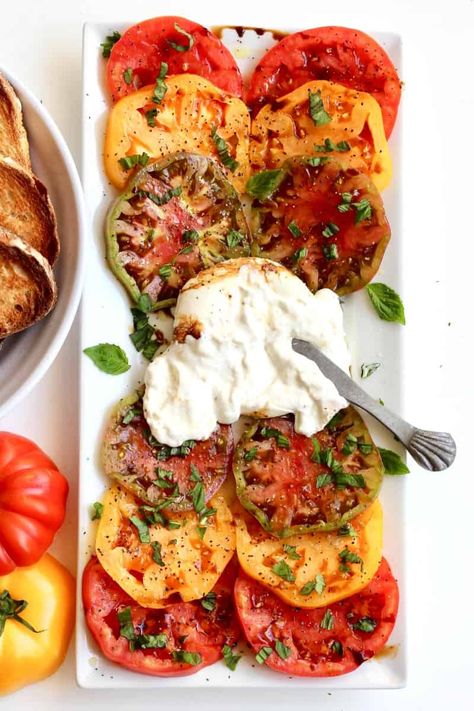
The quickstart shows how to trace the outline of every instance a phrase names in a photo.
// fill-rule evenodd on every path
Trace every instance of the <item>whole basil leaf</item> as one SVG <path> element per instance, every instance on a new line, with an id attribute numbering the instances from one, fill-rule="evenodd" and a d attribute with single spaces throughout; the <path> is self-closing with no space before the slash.
<path id="1" fill-rule="evenodd" d="M 384 468 L 384 473 L 388 475 L 401 475 L 411 472 L 407 466 L 402 460 L 397 453 L 390 450 L 379 447 L 378 449 L 381 457 Z"/>
<path id="2" fill-rule="evenodd" d="M 126 354 L 121 347 L 114 344 L 102 343 L 84 349 L 84 353 L 89 357 L 100 370 L 108 374 L 116 375 L 124 373 L 130 369 L 130 365 Z"/>
<path id="3" fill-rule="evenodd" d="M 366 286 L 367 291 L 374 307 L 381 319 L 393 322 L 397 322 L 403 325 L 405 324 L 405 316 L 403 303 L 399 295 L 390 287 L 382 283 L 373 283 Z"/>

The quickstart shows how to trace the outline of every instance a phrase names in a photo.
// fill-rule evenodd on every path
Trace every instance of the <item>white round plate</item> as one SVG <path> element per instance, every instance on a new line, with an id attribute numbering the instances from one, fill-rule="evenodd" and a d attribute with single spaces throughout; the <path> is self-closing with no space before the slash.
<path id="1" fill-rule="evenodd" d="M 58 288 L 58 299 L 54 310 L 44 319 L 34 326 L 6 339 L 0 352 L 0 418 L 19 402 L 43 376 L 56 357 L 69 331 L 79 303 L 82 288 L 84 259 L 84 206 L 82 188 L 72 156 L 58 128 L 46 110 L 30 91 L 9 72 L 1 68 L 2 73 L 12 84 L 22 104 L 24 121 L 28 136 L 33 170 L 47 187 L 56 213 L 61 247 L 61 253 L 54 270 Z"/>

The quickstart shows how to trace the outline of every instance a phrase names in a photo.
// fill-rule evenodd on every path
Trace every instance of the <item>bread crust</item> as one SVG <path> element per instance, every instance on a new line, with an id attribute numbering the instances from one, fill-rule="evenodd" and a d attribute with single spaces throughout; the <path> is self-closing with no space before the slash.
<path id="1" fill-rule="evenodd" d="M 0 74 L 0 154 L 8 156 L 15 160 L 28 171 L 31 171 L 31 165 L 28 140 L 25 128 L 24 128 L 21 104 L 13 88 L 3 75 Z"/>
<path id="2" fill-rule="evenodd" d="M 56 303 L 57 295 L 56 285 L 51 267 L 46 259 L 36 250 L 19 236 L 0 227 L 0 338 L 19 332 L 39 321 L 47 315 Z"/>
<path id="3" fill-rule="evenodd" d="M 23 239 L 39 252 L 53 265 L 57 259 L 60 249 L 55 213 L 46 188 L 40 180 L 11 158 L 0 156 L 0 226 L 16 234 L 21 235 Z"/>

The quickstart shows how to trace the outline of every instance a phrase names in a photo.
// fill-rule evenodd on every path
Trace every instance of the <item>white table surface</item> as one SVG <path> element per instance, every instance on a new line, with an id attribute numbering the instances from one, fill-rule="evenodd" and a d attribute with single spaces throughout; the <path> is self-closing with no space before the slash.
<path id="1" fill-rule="evenodd" d="M 118 21 L 137 21 L 156 14 L 180 14 L 207 24 L 240 24 L 277 27 L 307 27 L 331 24 L 402 33 L 404 44 L 404 123 L 403 222 L 412 244 L 406 265 L 406 290 L 403 295 L 407 315 L 409 395 L 406 412 L 414 422 L 426 428 L 450 430 L 455 436 L 460 454 L 450 472 L 431 475 L 412 466 L 408 499 L 408 559 L 409 677 L 407 689 L 392 691 L 296 693 L 242 691 L 233 695 L 217 690 L 155 694 L 132 691 L 88 691 L 76 687 L 72 646 L 64 666 L 50 679 L 0 700 L 0 709 L 81 709 L 173 707 L 173 711 L 184 709 L 265 709 L 316 708 L 326 711 L 417 710 L 437 711 L 449 707 L 461 711 L 474 709 L 474 617 L 471 600 L 473 581 L 472 527 L 474 491 L 472 427 L 467 428 L 468 398 L 474 395 L 470 374 L 473 315 L 472 299 L 468 289 L 474 278 L 473 263 L 474 63 L 474 2 L 470 0 L 392 0 L 340 0 L 287 2 L 238 0 L 234 3 L 164 1 L 79 0 L 12 0 L 2 3 L 0 34 L 2 62 L 43 101 L 62 131 L 77 161 L 80 153 L 81 56 L 82 26 L 85 21 L 110 21 L 111 30 Z M 60 466 L 71 482 L 67 521 L 51 550 L 73 571 L 75 567 L 78 433 L 78 320 L 50 371 L 28 397 L 0 422 L 0 429 L 15 431 L 36 440 Z"/>

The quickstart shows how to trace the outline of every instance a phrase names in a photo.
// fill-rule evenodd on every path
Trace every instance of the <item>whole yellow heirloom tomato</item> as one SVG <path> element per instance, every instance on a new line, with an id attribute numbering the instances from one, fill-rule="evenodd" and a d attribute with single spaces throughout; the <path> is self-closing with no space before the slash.
<path id="1" fill-rule="evenodd" d="M 0 577 L 0 694 L 10 693 L 24 686 L 45 678 L 54 673 L 64 660 L 74 626 L 75 584 L 74 578 L 56 559 L 49 555 L 44 555 L 35 565 L 16 569 L 8 575 Z"/>

